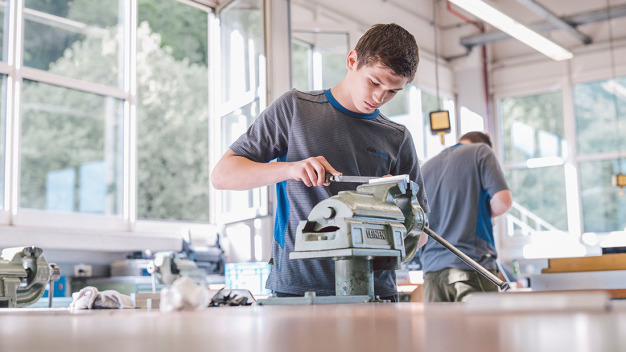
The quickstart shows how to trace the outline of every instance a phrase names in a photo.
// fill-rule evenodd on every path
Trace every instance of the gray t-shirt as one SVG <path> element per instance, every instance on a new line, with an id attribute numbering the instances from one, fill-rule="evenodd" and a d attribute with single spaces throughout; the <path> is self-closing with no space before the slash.
<path id="1" fill-rule="evenodd" d="M 301 92 L 294 89 L 284 94 L 263 111 L 244 135 L 231 145 L 230 149 L 236 154 L 257 162 L 268 162 L 275 159 L 279 161 L 293 162 L 316 156 L 324 156 L 333 167 L 345 175 L 376 176 L 408 174 L 419 186 L 418 199 L 424 210 L 428 211 L 419 164 L 412 138 L 409 132 L 404 126 L 391 121 L 376 111 L 371 114 L 360 114 L 347 110 L 336 101 L 329 90 L 323 91 Z M 273 265 L 266 287 L 274 291 L 300 295 L 307 291 L 314 291 L 319 295 L 334 295 L 334 261 L 330 259 L 311 259 L 289 260 L 289 253 L 293 251 L 296 229 L 299 222 L 306 219 L 314 206 L 319 202 L 344 190 L 355 190 L 356 184 L 334 183 L 327 187 L 307 187 L 301 182 L 289 180 L 277 184 L 277 204 L 274 235 L 275 239 L 272 251 Z M 375 295 L 388 296 L 397 294 L 394 271 L 375 272 Z"/>
<path id="2" fill-rule="evenodd" d="M 430 228 L 464 253 L 487 269 L 496 270 L 496 255 L 491 218 L 490 199 L 497 192 L 508 189 L 503 173 L 491 148 L 487 144 L 479 143 L 477 144 L 458 144 L 446 149 L 423 165 L 424 186 L 432 207 L 428 217 Z M 439 271 L 448 268 L 473 270 L 471 267 L 434 240 L 430 239 L 419 251 L 423 273 Z"/>

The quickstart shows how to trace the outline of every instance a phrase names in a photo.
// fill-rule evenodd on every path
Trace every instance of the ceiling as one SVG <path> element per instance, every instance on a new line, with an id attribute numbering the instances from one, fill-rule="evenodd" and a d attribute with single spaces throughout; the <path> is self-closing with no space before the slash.
<path id="1" fill-rule="evenodd" d="M 486 26 L 486 35 L 480 37 L 480 29 L 465 20 L 478 21 L 473 16 L 444 0 L 291 0 L 293 27 L 306 26 L 313 22 L 324 23 L 321 28 L 339 29 L 347 23 L 358 26 L 363 31 L 373 24 L 395 22 L 405 27 L 415 35 L 421 49 L 441 57 L 450 59 L 463 56 L 473 44 L 488 43 L 488 48 L 492 62 L 528 55 L 542 57 L 532 49 L 514 39 L 498 34 L 498 30 Z M 611 36 L 616 41 L 626 40 L 626 0 L 495 0 L 499 7 L 511 14 L 523 23 L 529 25 L 567 49 L 574 52 L 598 44 L 606 44 Z M 522 2 L 535 2 L 554 15 L 571 23 L 575 20 L 577 25 L 575 29 L 566 30 L 555 26 L 545 17 L 532 10 Z M 621 16 L 608 21 L 601 17 L 608 12 L 612 17 Z M 302 15 L 301 9 L 310 9 L 309 15 Z M 434 23 L 438 29 L 434 32 Z"/>

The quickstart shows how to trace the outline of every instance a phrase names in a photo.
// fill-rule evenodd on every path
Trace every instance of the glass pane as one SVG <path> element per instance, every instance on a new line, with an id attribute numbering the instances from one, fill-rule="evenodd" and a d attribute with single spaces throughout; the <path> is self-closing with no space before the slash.
<path id="1" fill-rule="evenodd" d="M 5 150 L 6 113 L 6 105 L 7 79 L 5 74 L 0 76 L 1 81 L 0 112 L 0 209 L 4 209 L 4 190 L 5 160 Z"/>
<path id="2" fill-rule="evenodd" d="M 4 42 L 5 36 L 4 34 L 9 32 L 5 29 L 5 24 L 9 25 L 8 24 L 8 20 L 6 21 L 5 22 L 5 17 L 7 13 L 7 6 L 8 2 L 6 1 L 1 1 L 0 4 L 0 52 L 2 55 L 2 59 L 3 61 L 7 61 L 7 54 L 8 54 L 5 50 L 6 46 Z"/>
<path id="3" fill-rule="evenodd" d="M 123 58 L 122 45 L 123 21 L 121 0 L 104 0 L 100 1 L 82 0 L 61 0 L 57 1 L 39 0 L 25 0 L 24 23 L 24 65 L 61 75 L 108 85 L 122 87 Z"/>
<path id="4" fill-rule="evenodd" d="M 248 127 L 260 113 L 260 107 L 258 99 L 251 103 L 233 112 L 222 117 L 221 125 L 222 129 L 221 133 L 222 139 L 222 149 L 225 150 L 240 136 L 245 133 Z M 226 213 L 236 212 L 239 209 L 247 209 L 254 206 L 254 196 L 253 191 L 231 191 L 226 193 L 227 195 L 222 198 L 222 211 Z"/>
<path id="5" fill-rule="evenodd" d="M 346 73 L 346 57 L 349 51 L 348 37 L 348 33 L 324 33 L 300 30 L 292 32 L 293 42 L 309 47 L 314 56 L 310 59 L 312 62 L 312 70 L 310 71 L 313 76 L 309 85 L 310 89 L 326 89 L 334 87 L 342 80 Z M 292 65 L 295 67 L 303 63 L 294 61 L 303 59 L 292 55 Z"/>
<path id="6" fill-rule="evenodd" d="M 238 109 L 233 112 L 223 116 L 221 119 L 221 131 L 222 143 L 221 148 L 224 152 L 229 148 L 231 144 L 243 134 L 245 133 L 248 128 L 259 114 L 260 112 L 260 108 L 259 99 L 256 99 L 255 101 Z"/>
<path id="7" fill-rule="evenodd" d="M 403 125 L 409 130 L 413 139 L 416 149 L 417 154 L 420 160 L 424 159 L 421 123 L 419 119 L 421 112 L 412 112 L 410 101 L 411 97 L 419 99 L 418 95 L 414 93 L 418 90 L 411 84 L 407 84 L 401 92 L 400 90 L 392 100 L 385 104 L 380 109 L 381 113 L 393 121 Z"/>
<path id="8" fill-rule="evenodd" d="M 223 65 L 221 69 L 222 77 L 222 102 L 226 102 L 240 98 L 247 92 L 258 89 L 262 77 L 261 74 L 265 72 L 264 61 L 263 16 L 263 0 L 243 0 L 224 10 L 220 13 L 221 52 Z"/>
<path id="9" fill-rule="evenodd" d="M 477 131 L 481 132 L 485 132 L 484 120 L 483 116 L 463 106 L 460 109 L 460 134 L 459 138 L 465 134 L 469 132 Z"/>
<path id="10" fill-rule="evenodd" d="M 626 134 L 626 76 L 618 79 L 579 84 L 574 86 L 573 93 L 578 141 L 578 152 L 582 154 L 612 152 L 626 149 L 624 138 Z"/>
<path id="11" fill-rule="evenodd" d="M 123 128 L 122 124 L 123 104 L 120 100 L 30 81 L 24 81 L 22 97 L 20 203 L 21 207 L 58 211 L 114 215 L 120 215 L 122 210 L 123 146 Z"/>
<path id="12" fill-rule="evenodd" d="M 409 115 L 409 95 L 410 85 L 406 85 L 403 89 L 398 92 L 391 100 L 383 105 L 380 109 L 381 113 L 390 118 L 395 116 L 399 117 Z"/>
<path id="13" fill-rule="evenodd" d="M 522 97 L 509 97 L 500 100 L 500 110 L 502 125 L 504 148 L 504 163 L 523 162 L 530 158 L 549 157 L 562 157 L 565 149 L 563 134 L 562 96 L 561 91 Z"/>
<path id="14" fill-rule="evenodd" d="M 311 73 L 312 75 L 311 62 L 311 46 L 294 40 L 292 43 L 292 87 L 302 91 L 308 91 L 312 90 L 312 80 Z"/>
<path id="15" fill-rule="evenodd" d="M 626 197 L 620 197 L 618 189 L 612 185 L 611 176 L 620 172 L 626 171 L 626 160 L 621 160 L 621 166 L 619 159 L 607 160 L 584 162 L 579 163 L 579 171 L 583 212 L 584 232 L 601 232 L 622 231 L 626 230 Z"/>
<path id="16" fill-rule="evenodd" d="M 219 13 L 222 55 L 221 64 L 222 82 L 221 101 L 231 103 L 240 108 L 221 117 L 220 121 L 221 127 L 220 142 L 222 155 L 234 140 L 244 133 L 265 106 L 265 93 L 266 89 L 265 70 L 263 20 L 263 0 L 242 0 L 233 3 Z M 242 219 L 255 208 L 255 197 L 264 203 L 268 200 L 260 198 L 261 188 L 245 191 L 227 191 L 222 193 L 222 202 L 219 206 L 221 213 L 229 215 L 233 218 Z"/>
<path id="17" fill-rule="evenodd" d="M 564 168 L 561 166 L 548 167 L 528 169 L 511 169 L 505 171 L 506 178 L 512 193 L 515 201 L 536 215 L 560 230 L 567 230 L 567 214 L 565 192 L 565 181 Z"/>
<path id="18" fill-rule="evenodd" d="M 322 60 L 322 87 L 325 89 L 331 88 L 335 86 L 343 79 L 345 75 L 347 70 L 346 65 L 346 61 L 347 51 L 344 53 L 339 53 L 323 50 L 321 50 Z"/>
<path id="19" fill-rule="evenodd" d="M 426 160 L 432 158 L 445 148 L 457 144 L 456 129 L 456 124 L 453 113 L 454 109 L 446 108 L 446 101 L 431 94 L 427 93 L 422 90 L 421 96 L 423 129 L 424 133 L 423 139 Z M 433 135 L 431 132 L 430 123 L 430 112 L 441 110 L 443 105 L 443 110 L 448 110 L 450 114 L 451 132 L 444 135 L 444 145 L 442 145 L 440 136 L 437 134 Z"/>
<path id="20" fill-rule="evenodd" d="M 137 58 L 137 106 L 138 194 L 137 217 L 143 219 L 166 220 L 209 221 L 208 180 L 208 80 L 207 51 L 208 13 L 174 0 L 157 2 L 151 1 L 140 1 L 138 5 Z"/>

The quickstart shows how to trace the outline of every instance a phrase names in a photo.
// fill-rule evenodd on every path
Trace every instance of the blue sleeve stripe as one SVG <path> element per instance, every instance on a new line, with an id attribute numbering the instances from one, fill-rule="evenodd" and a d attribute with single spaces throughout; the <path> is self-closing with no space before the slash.
<path id="1" fill-rule="evenodd" d="M 285 236 L 286 228 L 287 230 L 289 211 L 289 201 L 287 196 L 286 187 L 286 181 L 284 181 L 276 184 L 277 206 L 275 221 L 274 237 L 284 251 Z"/>
<path id="2" fill-rule="evenodd" d="M 478 207 L 478 214 L 476 233 L 477 236 L 485 241 L 495 248 L 495 243 L 493 233 L 493 228 L 490 209 L 489 207 L 490 197 L 487 191 L 484 189 L 480 196 Z"/>
<path id="3" fill-rule="evenodd" d="M 287 180 L 276 184 L 277 207 L 275 219 L 275 224 L 274 237 L 277 242 L 284 251 L 285 248 L 285 234 L 287 229 L 289 217 L 289 200 L 287 194 Z M 277 162 L 284 162 L 286 159 L 286 150 L 277 160 Z"/>

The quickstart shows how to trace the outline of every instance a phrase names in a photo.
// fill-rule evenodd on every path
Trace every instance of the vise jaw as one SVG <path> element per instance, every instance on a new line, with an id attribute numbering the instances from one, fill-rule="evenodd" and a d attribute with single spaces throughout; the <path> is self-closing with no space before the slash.
<path id="1" fill-rule="evenodd" d="M 60 275 L 60 271 L 52 264 L 48 264 L 44 256 L 41 248 L 35 247 L 20 247 L 18 248 L 7 248 L 2 251 L 2 258 L 0 258 L 0 308 L 16 308 L 28 306 L 38 301 L 42 296 L 46 288 L 47 283 L 52 279 L 54 282 Z"/>
<path id="2" fill-rule="evenodd" d="M 377 179 L 376 183 L 358 185 L 355 191 L 343 191 L 336 195 L 320 202 L 312 209 L 307 220 L 301 221 L 297 227 L 294 251 L 290 255 L 290 259 L 331 258 L 335 259 L 335 273 L 336 295 L 368 295 L 373 298 L 373 271 L 399 269 L 401 263 L 409 261 L 417 251 L 419 239 L 426 223 L 426 217 L 416 198 L 419 187 L 406 176 L 398 181 L 398 177 L 392 178 L 390 182 L 384 182 L 384 178 Z"/>

